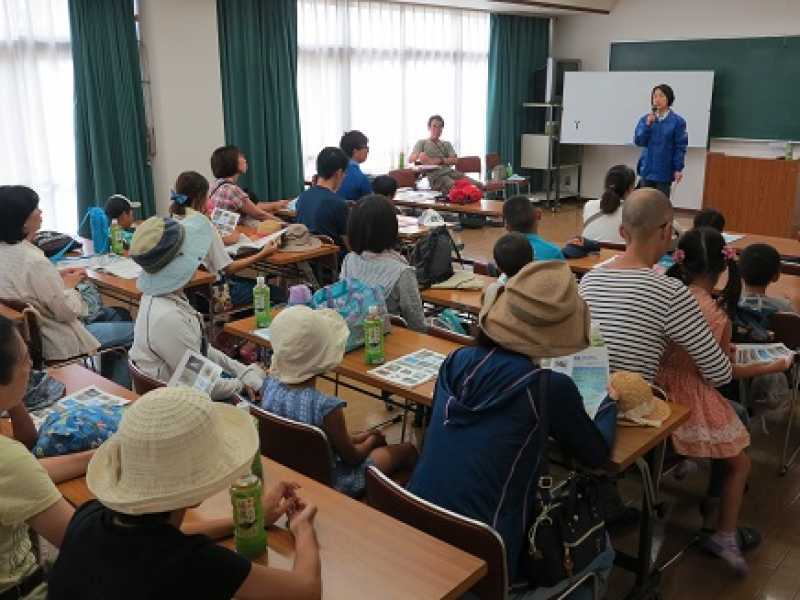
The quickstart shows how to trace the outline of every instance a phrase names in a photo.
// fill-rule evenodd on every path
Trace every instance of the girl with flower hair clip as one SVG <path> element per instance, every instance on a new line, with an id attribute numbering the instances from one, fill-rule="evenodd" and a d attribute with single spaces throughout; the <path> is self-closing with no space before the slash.
<path id="1" fill-rule="evenodd" d="M 719 507 L 714 532 L 704 540 L 705 548 L 722 559 L 740 575 L 748 574 L 748 566 L 742 554 L 742 545 L 753 547 L 760 539 L 757 531 L 747 528 L 736 528 L 744 490 L 751 464 L 745 450 L 750 444 L 750 435 L 730 402 L 711 384 L 704 380 L 688 353 L 680 347 L 671 343 L 665 352 L 655 381 L 666 390 L 671 400 L 688 406 L 691 410 L 689 419 L 672 434 L 672 442 L 676 451 L 686 457 L 712 459 L 712 484 L 703 505 L 708 513 Z M 707 227 L 699 227 L 682 234 L 673 256 L 675 263 L 666 274 L 681 280 L 695 297 L 713 335 L 722 348 L 730 348 L 732 333 L 732 320 L 741 294 L 741 282 L 733 250 L 726 246 L 720 231 Z M 782 372 L 791 366 L 785 359 L 771 363 L 733 364 L 734 378 L 744 378 L 762 374 Z M 721 274 L 727 270 L 727 282 L 717 301 L 712 295 Z M 720 485 L 714 486 L 715 477 Z"/>

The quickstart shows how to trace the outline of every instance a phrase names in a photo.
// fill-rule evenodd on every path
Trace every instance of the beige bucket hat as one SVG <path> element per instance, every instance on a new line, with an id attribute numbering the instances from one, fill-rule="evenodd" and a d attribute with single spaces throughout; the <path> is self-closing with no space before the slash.
<path id="1" fill-rule="evenodd" d="M 248 472 L 259 445 L 258 435 L 250 415 L 231 405 L 211 402 L 207 395 L 188 387 L 164 387 L 147 393 L 125 410 L 118 431 L 96 451 L 88 466 L 86 477 L 88 487 L 101 503 L 115 511 L 132 515 L 166 512 L 196 505 L 215 493 L 226 488 L 239 477 Z"/>
<path id="2" fill-rule="evenodd" d="M 273 353 L 271 362 L 270 375 L 285 384 L 293 384 L 300 383 L 329 370 L 340 364 L 344 356 L 346 343 L 349 336 L 349 328 L 338 312 L 332 309 L 322 309 L 314 310 L 302 304 L 283 309 L 274 319 L 270 327 L 270 334 Z"/>
<path id="3" fill-rule="evenodd" d="M 568 265 L 563 261 L 541 261 L 528 264 L 503 286 L 488 286 L 479 317 L 479 326 L 494 342 L 508 350 L 525 355 L 533 359 L 564 356 L 578 352 L 590 345 L 590 314 L 587 304 L 578 294 L 575 279 Z"/>
<path id="4" fill-rule="evenodd" d="M 290 224 L 285 230 L 283 238 L 283 245 L 281 249 L 289 252 L 293 251 L 312 250 L 320 247 L 322 243 L 319 239 L 311 235 L 307 227 L 302 224 Z"/>
<path id="5" fill-rule="evenodd" d="M 624 371 L 617 371 L 610 376 L 609 385 L 615 389 L 618 395 L 618 420 L 620 425 L 634 426 L 641 425 L 653 427 L 660 427 L 671 414 L 671 410 L 668 404 L 653 393 L 653 387 L 645 381 L 640 374 Z"/>

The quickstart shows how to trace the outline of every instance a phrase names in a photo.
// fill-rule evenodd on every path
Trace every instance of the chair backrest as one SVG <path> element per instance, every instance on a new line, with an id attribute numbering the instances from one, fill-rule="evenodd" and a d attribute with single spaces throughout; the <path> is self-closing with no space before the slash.
<path id="1" fill-rule="evenodd" d="M 288 419 L 269 412 L 256 406 L 251 406 L 251 412 L 259 421 L 260 453 L 327 486 L 332 486 L 333 482 L 332 466 L 333 462 L 331 449 L 327 436 L 320 428 Z"/>
<path id="2" fill-rule="evenodd" d="M 393 178 L 397 183 L 398 187 L 413 187 L 416 182 L 416 175 L 414 171 L 410 169 L 399 169 L 388 172 L 388 176 Z"/>
<path id="3" fill-rule="evenodd" d="M 19 331 L 27 345 L 33 368 L 42 370 L 45 366 L 42 335 L 37 312 L 32 306 L 22 300 L 0 298 L 0 304 L 22 315 L 22 319 L 17 322 Z"/>
<path id="4" fill-rule="evenodd" d="M 793 262 L 785 261 L 781 261 L 781 272 L 791 275 L 800 275 L 800 264 Z"/>
<path id="5" fill-rule="evenodd" d="M 469 335 L 465 335 L 452 331 L 443 328 L 435 325 L 430 325 L 428 329 L 428 334 L 434 337 L 436 337 L 457 343 L 466 346 L 473 346 L 477 344 L 477 342 L 475 338 Z"/>
<path id="6" fill-rule="evenodd" d="M 366 483 L 367 503 L 372 507 L 481 559 L 486 562 L 488 569 L 487 575 L 470 589 L 480 598 L 493 600 L 506 598 L 508 583 L 505 546 L 502 539 L 496 531 L 487 525 L 435 505 L 409 492 L 383 474 L 375 466 L 369 466 L 366 473 Z"/>
<path id="7" fill-rule="evenodd" d="M 498 277 L 499 275 L 496 265 L 475 260 L 473 263 L 473 272 L 476 274 L 485 276 Z"/>
<path id="8" fill-rule="evenodd" d="M 151 377 L 140 370 L 133 360 L 129 359 L 128 362 L 128 368 L 132 383 L 133 390 L 137 395 L 142 395 L 160 387 L 165 387 L 166 383 L 163 382 Z"/>
<path id="9" fill-rule="evenodd" d="M 789 312 L 777 312 L 769 316 L 769 328 L 774 334 L 774 342 L 778 343 L 782 343 L 792 350 L 796 350 L 800 349 L 800 315 Z"/>
<path id="10" fill-rule="evenodd" d="M 501 163 L 501 156 L 497 153 L 491 153 L 485 155 L 485 160 L 487 175 L 491 173 L 493 169 Z"/>
<path id="11" fill-rule="evenodd" d="M 599 241 L 598 244 L 601 248 L 605 248 L 615 250 L 621 251 L 625 251 L 626 247 L 626 243 L 620 243 L 603 241 Z"/>
<path id="12" fill-rule="evenodd" d="M 481 164 L 479 156 L 466 156 L 458 158 L 455 167 L 457 171 L 467 174 L 472 173 L 476 173 L 480 175 L 481 171 Z"/>

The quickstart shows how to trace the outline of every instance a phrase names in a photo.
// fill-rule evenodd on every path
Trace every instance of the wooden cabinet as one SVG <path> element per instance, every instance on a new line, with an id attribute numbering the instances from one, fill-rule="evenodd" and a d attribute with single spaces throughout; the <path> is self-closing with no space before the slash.
<path id="1" fill-rule="evenodd" d="M 725 215 L 727 230 L 783 237 L 793 237 L 800 228 L 800 160 L 789 161 L 776 159 L 735 156 L 712 152 L 707 154 L 703 200 L 703 208 L 715 208 Z"/>

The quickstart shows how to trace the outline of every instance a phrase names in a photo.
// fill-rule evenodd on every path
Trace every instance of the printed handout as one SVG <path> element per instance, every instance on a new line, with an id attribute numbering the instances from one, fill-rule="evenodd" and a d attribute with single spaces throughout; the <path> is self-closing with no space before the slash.
<path id="1" fill-rule="evenodd" d="M 389 362 L 369 371 L 369 373 L 377 376 L 391 383 L 405 387 L 412 388 L 437 377 L 441 365 L 447 357 L 442 354 L 426 349 L 422 349 Z"/>

